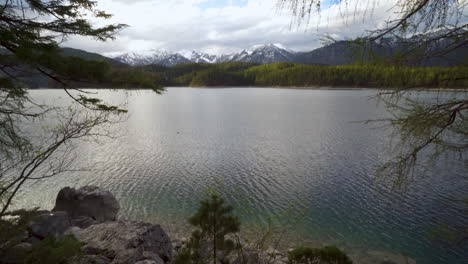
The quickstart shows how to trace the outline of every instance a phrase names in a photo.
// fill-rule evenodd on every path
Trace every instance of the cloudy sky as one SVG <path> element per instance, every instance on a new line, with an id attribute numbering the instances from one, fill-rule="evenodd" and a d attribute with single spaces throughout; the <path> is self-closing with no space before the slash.
<path id="1" fill-rule="evenodd" d="M 351 38 L 364 34 L 368 30 L 383 25 L 393 11 L 394 0 L 377 1 L 377 5 L 369 5 L 376 0 L 348 0 L 341 4 L 331 4 L 331 0 L 324 0 L 320 14 L 312 13 L 309 22 L 305 21 L 299 26 L 295 24 L 289 11 L 277 9 L 277 0 L 97 0 L 99 8 L 115 16 L 108 22 L 128 24 L 130 26 L 118 34 L 116 40 L 103 43 L 88 38 L 72 37 L 65 42 L 63 46 L 78 48 L 111 56 L 133 51 L 140 52 L 156 49 L 172 51 L 189 50 L 195 50 L 215 54 L 225 54 L 235 52 L 257 44 L 274 43 L 280 43 L 294 50 L 301 51 L 307 51 L 321 46 L 323 35 L 328 34 L 337 39 Z"/>

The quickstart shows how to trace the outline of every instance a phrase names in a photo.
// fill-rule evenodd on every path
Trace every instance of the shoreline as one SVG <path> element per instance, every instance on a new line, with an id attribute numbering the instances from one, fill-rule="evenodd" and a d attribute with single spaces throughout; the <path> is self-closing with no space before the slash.
<path id="1" fill-rule="evenodd" d="M 185 87 L 177 86 L 169 86 L 163 88 L 169 88 L 173 89 L 180 88 L 207 89 L 246 89 L 250 88 L 269 89 L 276 89 L 299 90 L 321 90 L 328 91 L 326 90 L 337 91 L 341 90 L 346 91 L 360 91 L 365 90 L 388 91 L 395 91 L 400 88 L 383 88 L 361 87 L 345 87 L 323 86 L 271 86 L 247 86 L 243 87 L 227 86 L 209 86 L 203 87 L 183 86 Z M 412 89 L 408 90 L 409 92 L 432 91 L 436 91 L 441 92 L 439 91 L 450 92 L 468 92 L 468 88 L 422 88 L 420 89 Z"/>
<path id="2" fill-rule="evenodd" d="M 176 89 L 180 88 L 203 89 L 248 89 L 252 88 L 257 89 L 274 89 L 297 90 L 307 90 L 340 91 L 361 91 L 365 90 L 386 91 L 396 91 L 401 88 L 387 88 L 365 87 L 350 87 L 328 86 L 199 86 L 168 86 L 163 89 Z M 425 92 L 468 92 L 468 88 L 408 88 L 408 92 Z M 140 91 L 153 90 L 150 88 L 138 88 L 134 89 L 130 88 L 103 88 L 83 87 L 81 88 L 77 88 L 75 89 L 90 90 L 112 90 L 119 91 L 117 90 L 132 91 Z M 28 90 L 60 90 L 63 88 L 53 88 L 44 87 L 40 88 L 28 88 Z M 72 90 L 75 88 L 69 88 Z"/>
<path id="3" fill-rule="evenodd" d="M 242 242 L 245 243 L 246 248 L 253 247 L 259 242 L 259 236 L 264 240 L 259 248 L 259 252 L 263 252 L 267 254 L 274 252 L 279 255 L 287 256 L 288 251 L 303 245 L 318 248 L 332 245 L 337 246 L 345 252 L 356 264 L 371 264 L 382 263 L 403 264 L 417 264 L 416 259 L 412 256 L 407 255 L 403 252 L 392 251 L 391 249 L 377 247 L 371 248 L 364 247 L 360 245 L 333 239 L 327 240 L 315 239 L 306 237 L 301 234 L 287 231 L 287 226 L 278 224 L 268 231 L 254 225 L 245 225 L 239 233 L 237 234 Z M 164 229 L 174 244 L 184 243 L 190 238 L 191 233 L 194 229 L 188 223 L 184 223 L 179 220 L 170 223 L 163 220 L 148 220 L 144 221 L 152 224 L 159 225 Z M 129 221 L 140 221 L 127 215 L 120 215 L 118 220 Z"/>

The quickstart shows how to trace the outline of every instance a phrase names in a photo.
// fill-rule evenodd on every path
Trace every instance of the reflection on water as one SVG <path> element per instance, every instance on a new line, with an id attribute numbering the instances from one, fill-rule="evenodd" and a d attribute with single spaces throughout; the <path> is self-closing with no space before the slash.
<path id="1" fill-rule="evenodd" d="M 78 164 L 93 164 L 93 171 L 76 172 L 30 186 L 18 205 L 51 207 L 56 194 L 61 187 L 69 185 L 78 186 L 94 184 L 111 190 L 121 202 L 121 214 L 127 218 L 168 223 L 179 222 L 192 213 L 208 188 L 217 188 L 239 210 L 245 226 L 266 224 L 270 219 L 295 224 L 288 228 L 291 234 L 306 239 L 331 243 L 350 249 L 391 252 L 410 256 L 420 263 L 466 263 L 468 255 L 462 248 L 451 249 L 429 238 L 428 233 L 441 223 L 467 223 L 462 212 L 447 205 L 447 198 L 467 196 L 466 168 L 458 161 L 448 160 L 411 185 L 406 193 L 396 193 L 380 187 L 374 180 L 375 167 L 388 157 L 389 130 L 375 129 L 356 121 L 379 118 L 388 115 L 382 106 L 369 99 L 375 92 L 370 90 L 357 91 L 272 89 L 261 88 L 211 89 L 169 88 L 165 95 L 159 96 L 149 91 L 128 92 L 120 91 L 102 91 L 100 95 L 114 102 L 126 102 L 130 117 L 116 128 L 122 136 L 112 140 L 104 140 L 99 144 L 84 143 L 80 146 Z M 37 100 L 64 95 L 61 91 L 42 90 L 31 92 Z"/>

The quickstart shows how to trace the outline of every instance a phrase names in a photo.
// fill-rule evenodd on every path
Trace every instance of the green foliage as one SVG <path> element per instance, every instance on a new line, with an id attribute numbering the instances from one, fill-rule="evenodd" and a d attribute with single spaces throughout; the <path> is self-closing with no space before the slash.
<path id="1" fill-rule="evenodd" d="M 244 74 L 244 70 L 257 64 L 238 62 L 228 62 L 224 63 L 211 64 L 205 63 L 193 63 L 179 64 L 171 67 L 167 67 L 158 65 L 149 65 L 137 67 L 145 71 L 155 73 L 163 85 L 168 86 L 231 86 L 251 85 L 253 81 L 248 79 Z"/>
<path id="2" fill-rule="evenodd" d="M 250 78 L 246 77 L 242 72 L 234 72 L 226 71 L 220 68 L 214 68 L 202 71 L 194 75 L 189 85 L 194 87 L 203 86 L 242 86 L 249 85 L 251 82 Z"/>
<path id="3" fill-rule="evenodd" d="M 175 264 L 205 264 L 205 257 L 202 251 L 203 249 L 203 238 L 200 231 L 197 230 L 193 232 L 191 237 L 187 244 L 181 250 L 177 256 L 175 260 Z"/>
<path id="4" fill-rule="evenodd" d="M 80 49 L 77 49 L 65 47 L 60 49 L 60 54 L 64 56 L 70 56 L 79 57 L 86 60 L 102 62 L 106 62 L 112 66 L 121 67 L 123 67 L 127 65 L 116 60 L 100 55 L 100 54 L 88 52 Z"/>
<path id="5" fill-rule="evenodd" d="M 189 223 L 196 228 L 191 237 L 187 245 L 176 258 L 176 264 L 192 263 L 190 264 L 206 263 L 206 258 L 212 259 L 214 263 L 228 263 L 227 257 L 236 247 L 234 242 L 225 236 L 239 231 L 240 223 L 238 218 L 232 214 L 233 207 L 225 204 L 224 200 L 217 195 L 213 194 L 209 199 L 201 201 L 198 211 L 189 219 Z M 205 257 L 205 253 L 210 255 Z"/>
<path id="6" fill-rule="evenodd" d="M 91 78 L 96 76 L 101 77 L 101 73 L 107 70 L 100 62 L 92 63 L 76 57 L 65 58 L 61 53 L 57 40 L 61 37 L 65 38 L 70 35 L 79 35 L 92 37 L 102 41 L 114 38 L 114 34 L 126 26 L 122 24 L 112 24 L 101 27 L 96 27 L 91 24 L 90 20 L 86 19 L 86 14 L 105 20 L 111 16 L 96 8 L 96 2 L 85 0 L 79 0 L 67 1 L 63 0 L 51 1 L 31 1 L 21 0 L 16 2 L 7 1 L 2 7 L 2 15 L 0 19 L 0 45 L 14 57 L 18 65 L 6 65 L 3 71 L 19 66 L 28 67 L 48 76 L 57 81 L 76 77 L 80 79 L 84 77 Z M 28 15 L 24 16 L 26 10 L 28 11 Z"/>
<path id="7" fill-rule="evenodd" d="M 27 228 L 32 219 L 37 216 L 37 209 L 32 210 L 20 210 L 10 213 L 9 217 L 0 218 L 0 255 L 1 255 L 8 251 L 8 250 L 21 242 L 25 233 L 27 233 Z"/>
<path id="8" fill-rule="evenodd" d="M 288 253 L 288 260 L 290 264 L 302 264 L 315 263 L 319 264 L 321 263 L 348 264 L 352 264 L 352 262 L 346 254 L 335 246 L 326 246 L 322 248 L 315 248 L 304 246 L 302 246 L 295 249 Z"/>
<path id="9" fill-rule="evenodd" d="M 124 67 L 126 68 L 117 68 L 112 71 L 109 78 L 106 83 L 113 87 L 128 88 L 133 88 L 131 89 L 140 88 L 153 88 L 156 92 L 160 93 L 163 89 L 161 87 L 161 78 L 158 74 L 150 72 L 140 68 Z"/>
<path id="10" fill-rule="evenodd" d="M 159 76 L 160 83 L 169 86 L 193 86 L 197 87 L 230 86 L 256 86 L 279 87 L 306 87 L 323 86 L 346 87 L 395 88 L 461 88 L 468 87 L 468 79 L 464 78 L 468 70 L 467 66 L 447 67 L 421 67 L 397 66 L 380 63 L 343 65 L 338 66 L 310 65 L 287 62 L 282 62 L 259 65 L 250 63 L 236 62 L 228 62 L 215 64 L 200 64 L 194 63 L 182 64 L 172 67 L 144 66 L 143 70 L 150 71 Z"/>
<path id="11" fill-rule="evenodd" d="M 82 244 L 76 238 L 71 235 L 67 235 L 60 238 L 56 238 L 52 236 L 46 238 L 38 243 L 34 244 L 31 252 L 28 256 L 26 260 L 27 264 L 43 263 L 52 264 L 62 264 L 67 263 L 68 260 L 73 257 L 81 254 L 81 250 Z"/>
<path id="12" fill-rule="evenodd" d="M 59 46 L 59 42 L 70 36 L 84 36 L 103 41 L 114 38 L 115 34 L 126 26 L 122 24 L 110 24 L 100 27 L 95 19 L 109 19 L 110 15 L 96 8 L 97 2 L 88 0 L 56 0 L 52 1 L 36 0 L 3 1 L 0 8 L 0 181 L 7 177 L 9 183 L 0 185 L 0 233 L 5 234 L 5 239 L 14 236 L 8 232 L 20 227 L 24 223 L 4 218 L 14 198 L 26 181 L 35 176 L 40 179 L 35 173 L 57 151 L 73 140 L 90 135 L 93 128 L 111 121 L 108 114 L 126 112 L 118 107 L 106 104 L 99 99 L 87 97 L 88 93 L 76 88 L 78 95 L 74 95 L 66 89 L 76 87 L 87 87 L 101 85 L 109 87 L 111 84 L 153 88 L 157 93 L 162 90 L 151 72 L 135 72 L 128 67 L 124 74 L 118 73 L 110 67 L 110 60 L 103 60 L 100 56 L 88 54 L 92 60 L 86 60 L 77 56 L 76 51 L 66 53 Z M 29 97 L 26 88 L 39 82 L 41 86 L 45 83 L 55 87 L 64 88 L 69 97 L 89 110 L 101 110 L 81 118 L 71 112 L 66 124 L 69 129 L 49 130 L 51 136 L 43 152 L 38 145 L 35 150 L 31 139 L 37 136 L 25 132 L 27 126 L 20 124 L 24 121 L 33 122 L 52 112 L 60 113 L 59 107 L 38 104 Z M 64 156 L 62 162 L 52 163 L 50 170 L 57 174 L 62 171 L 60 167 L 67 163 Z"/>
<path id="13" fill-rule="evenodd" d="M 1 72 L 0 87 L 5 88 L 16 86 L 24 88 L 30 86 L 67 88 L 78 87 L 112 87 L 151 88 L 158 92 L 162 91 L 158 78 L 146 71 L 136 70 L 114 60 L 95 54 L 69 48 L 60 48 L 58 41 L 72 35 L 78 35 L 93 38 L 102 41 L 114 38 L 116 33 L 127 26 L 123 24 L 110 24 L 100 27 L 95 25 L 103 23 L 91 23 L 91 17 L 104 21 L 112 16 L 96 8 L 96 1 L 84 0 L 63 0 L 45 1 L 19 0 L 17 1 L 7 1 L 1 6 L 0 27 L 0 74 Z"/>
<path id="14" fill-rule="evenodd" d="M 82 58 L 73 56 L 69 56 L 65 57 L 60 55 L 45 53 L 38 58 L 41 62 L 42 66 L 43 65 L 49 69 L 53 69 L 55 73 L 61 76 L 69 76 L 71 80 L 78 81 L 85 80 L 89 80 L 95 82 L 104 82 L 109 76 L 110 70 L 110 66 L 107 62 L 86 60 Z"/>
<path id="15" fill-rule="evenodd" d="M 25 263 L 29 263 L 33 264 L 37 263 L 58 264 L 66 263 L 70 258 L 81 254 L 81 250 L 82 244 L 72 236 L 66 236 L 58 238 L 51 236 L 33 245 L 32 250 L 26 257 Z M 0 255 L 4 255 L 10 250 L 24 240 L 25 236 L 28 232 L 27 229 L 30 223 L 38 214 L 37 209 L 32 210 L 20 210 L 10 213 L 5 217 L 0 218 Z"/>
<path id="16" fill-rule="evenodd" d="M 436 67 L 412 67 L 394 66 L 370 64 L 361 64 L 334 66 L 312 65 L 306 65 L 287 63 L 274 63 L 253 67 L 247 70 L 246 73 L 255 77 L 255 85 L 262 86 L 332 86 L 390 88 L 421 87 L 427 88 L 462 87 L 468 87 L 468 80 L 456 77 L 463 77 L 468 69 L 467 67 L 452 67 L 448 68 Z"/>

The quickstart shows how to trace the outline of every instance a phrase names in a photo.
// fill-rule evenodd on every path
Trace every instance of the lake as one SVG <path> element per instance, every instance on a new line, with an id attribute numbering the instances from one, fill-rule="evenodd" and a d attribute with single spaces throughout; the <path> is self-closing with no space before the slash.
<path id="1" fill-rule="evenodd" d="M 460 160 L 446 159 L 410 184 L 405 191 L 392 191 L 375 178 L 376 167 L 392 155 L 390 130 L 356 121 L 389 117 L 385 107 L 368 97 L 375 95 L 376 90 L 321 90 L 250 88 L 197 89 L 193 88 L 169 88 L 162 96 L 149 91 L 99 91 L 100 96 L 113 102 L 124 103 L 129 112 L 126 120 L 116 126 L 120 136 L 114 139 L 103 139 L 100 144 L 86 143 L 78 148 L 77 164 L 93 168 L 89 171 L 71 172 L 61 177 L 30 184 L 15 206 L 37 206 L 51 208 L 59 188 L 66 186 L 98 185 L 112 191 L 121 202 L 121 217 L 157 222 L 169 225 L 183 223 L 194 211 L 209 189 L 216 189 L 236 208 L 245 228 L 265 227 L 270 221 L 284 224 L 290 236 L 317 243 L 333 243 L 355 254 L 382 252 L 407 255 L 423 264 L 468 263 L 468 248 L 450 247 L 429 235 L 434 229 L 444 224 L 468 224 L 465 214 L 450 202 L 450 198 L 462 198 L 468 195 L 467 169 Z M 68 97 L 60 90 L 35 90 L 30 93 L 38 101 Z M 430 98 L 436 96 L 435 92 L 422 92 L 415 95 Z"/>

